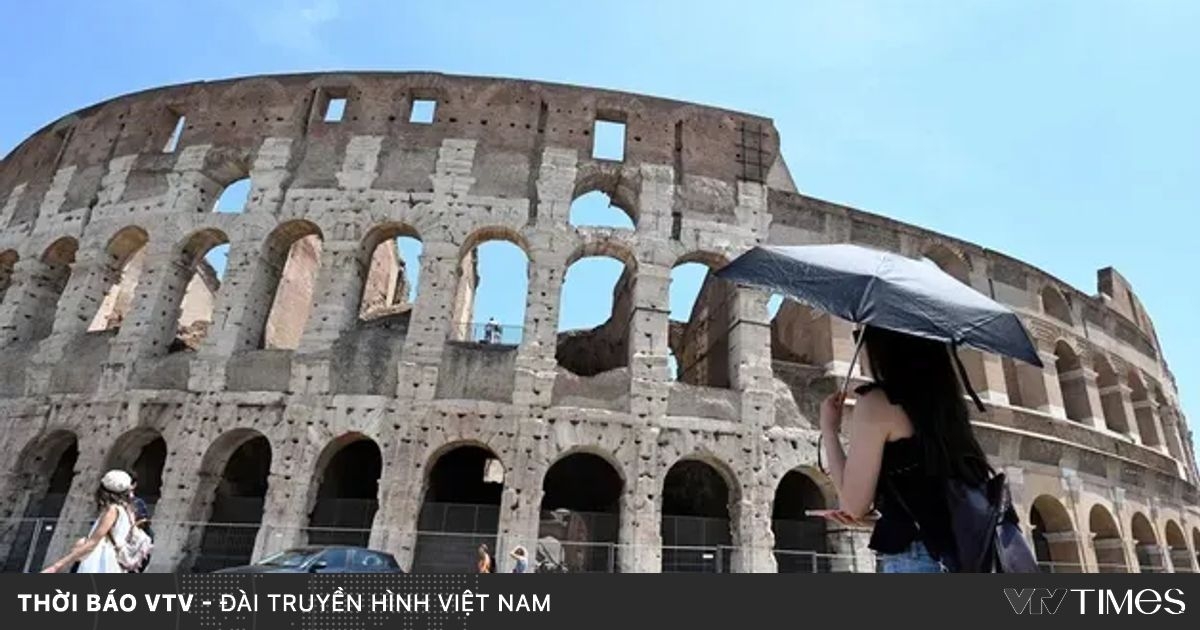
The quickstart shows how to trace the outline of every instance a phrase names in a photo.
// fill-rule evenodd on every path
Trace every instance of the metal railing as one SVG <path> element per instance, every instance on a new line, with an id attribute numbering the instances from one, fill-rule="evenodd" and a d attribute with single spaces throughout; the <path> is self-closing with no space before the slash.
<path id="1" fill-rule="evenodd" d="M 477 343 L 490 345 L 509 346 L 515 346 L 521 343 L 523 336 L 523 326 L 515 326 L 495 324 L 488 322 L 452 322 L 451 337 L 452 341 Z"/>
<path id="2" fill-rule="evenodd" d="M 531 571 L 555 573 L 619 572 L 622 558 L 646 557 L 660 550 L 662 572 L 692 572 L 727 573 L 737 570 L 739 560 L 762 550 L 725 545 L 664 545 L 656 549 L 607 541 L 563 540 L 545 531 L 534 547 L 529 549 Z M 460 573 L 476 571 L 478 546 L 485 543 L 497 559 L 509 552 L 509 546 L 498 534 L 494 506 L 478 506 L 471 512 L 455 509 L 466 506 L 427 504 L 421 519 L 421 529 L 407 537 L 416 542 L 411 559 L 400 559 L 406 570 L 417 573 Z M 155 521 L 155 532 L 172 531 L 188 540 L 181 552 L 179 571 L 204 572 L 251 563 L 261 526 L 257 523 L 200 523 Z M 86 535 L 93 524 L 89 521 L 65 521 L 54 518 L 0 519 L 0 568 L 6 573 L 39 572 L 52 558 L 46 557 L 50 541 L 57 531 L 64 530 L 71 541 Z M 846 573 L 878 571 L 878 562 L 873 554 L 840 554 L 798 549 L 772 549 L 778 573 Z M 273 530 L 273 535 L 282 534 L 296 544 L 368 546 L 371 534 L 370 528 L 298 527 Z M 1075 562 L 1041 561 L 1038 566 L 1046 573 L 1154 573 L 1171 571 L 1164 563 L 1147 562 L 1142 566 L 1127 566 L 1121 563 L 1083 564 Z M 1176 571 L 1190 571 L 1192 567 L 1178 567 Z"/>

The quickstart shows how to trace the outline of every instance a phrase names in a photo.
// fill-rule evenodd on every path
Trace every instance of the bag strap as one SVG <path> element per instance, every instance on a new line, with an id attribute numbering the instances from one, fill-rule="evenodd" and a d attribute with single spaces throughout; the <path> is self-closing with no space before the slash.
<path id="1" fill-rule="evenodd" d="M 887 486 L 891 489 L 891 493 L 895 498 L 897 502 L 910 518 L 919 533 L 921 528 L 916 516 L 911 510 L 903 499 L 891 476 L 885 473 L 884 476 Z"/>

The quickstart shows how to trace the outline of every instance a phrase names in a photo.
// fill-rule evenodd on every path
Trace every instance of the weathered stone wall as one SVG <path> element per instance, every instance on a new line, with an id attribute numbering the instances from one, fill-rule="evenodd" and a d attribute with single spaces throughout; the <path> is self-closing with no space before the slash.
<path id="1" fill-rule="evenodd" d="M 505 466 L 496 545 L 535 548 L 545 478 L 552 464 L 573 452 L 599 453 L 621 476 L 619 568 L 649 572 L 662 568 L 662 491 L 669 470 L 683 459 L 710 464 L 727 486 L 734 570 L 774 571 L 772 509 L 783 475 L 797 470 L 829 488 L 816 466 L 815 405 L 847 367 L 853 348 L 845 322 L 810 314 L 773 327 L 761 292 L 709 284 L 690 329 L 669 324 L 669 271 L 683 261 L 718 265 L 758 243 L 860 242 L 951 265 L 969 284 L 1019 310 L 1048 366 L 1008 380 L 999 358 L 972 356 L 971 377 L 990 405 L 976 420 L 989 454 L 1009 473 L 1022 514 L 1057 515 L 1055 549 L 1073 549 L 1087 567 L 1114 554 L 1135 566 L 1138 552 L 1184 559 L 1167 541 L 1180 528 L 1190 541 L 1200 525 L 1194 456 L 1174 385 L 1145 312 L 1124 311 L 997 252 L 795 192 L 771 121 L 760 117 L 643 96 L 541 83 L 425 74 L 359 73 L 260 77 L 171 87 L 123 96 L 71 114 L 32 135 L 0 163 L 0 353 L 0 519 L 28 513 L 69 442 L 79 453 L 51 556 L 87 529 L 93 487 L 110 462 L 130 460 L 152 434 L 167 444 L 153 570 L 187 567 L 208 516 L 226 463 L 240 446 L 262 436 L 272 452 L 255 557 L 302 541 L 323 468 L 349 435 L 374 440 L 384 460 L 370 544 L 393 551 L 407 567 L 414 556 L 416 523 L 432 467 L 450 447 L 485 445 Z M 559 295 L 568 263 L 595 252 L 619 256 L 631 271 L 620 308 L 626 367 L 585 378 L 566 373 L 557 363 Z M 496 238 L 517 244 L 530 260 L 521 344 L 489 347 L 457 341 L 454 323 L 472 321 L 478 245 Z M 421 238 L 423 250 L 416 303 L 361 323 L 362 296 L 386 295 L 375 255 L 379 229 Z M 144 233 L 144 265 L 119 329 L 102 333 L 86 330 L 115 278 L 112 238 L 131 225 Z M 212 305 L 211 324 L 193 351 L 175 348 L 180 316 L 207 310 L 206 298 L 190 292 L 198 259 L 210 245 L 230 243 L 227 268 Z M 594 189 L 607 192 L 636 218 L 633 230 L 570 226 L 571 200 Z M 626 122 L 624 161 L 591 158 L 591 128 L 597 117 Z M 704 348 L 705 386 L 673 382 L 667 370 L 668 345 Z M 210 212 L 224 186 L 248 176 L 252 191 L 242 213 Z M 1086 415 L 1068 420 L 1060 387 L 1063 381 L 1086 394 Z M 1087 541 L 1107 513 L 1115 524 L 1116 542 L 1099 550 Z M 433 124 L 408 121 L 414 99 L 437 101 Z M 1061 341 L 1081 360 L 1072 374 L 1054 372 Z M 861 534 L 829 532 L 834 551 L 862 549 Z M 347 98 L 343 119 L 326 123 L 322 106 L 332 96 Z M 1068 319 L 1044 309 L 1047 287 L 1063 297 Z M 177 149 L 162 151 L 179 114 L 187 121 Z M 1128 428 L 1111 429 L 1104 409 L 1123 409 Z M 0 553 L 16 538 L 0 528 Z M 1041 397 L 1036 410 L 1009 403 Z"/>

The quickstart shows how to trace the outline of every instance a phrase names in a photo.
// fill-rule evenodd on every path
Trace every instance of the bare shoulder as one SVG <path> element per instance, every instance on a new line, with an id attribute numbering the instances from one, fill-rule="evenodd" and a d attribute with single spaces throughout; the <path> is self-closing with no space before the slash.
<path id="1" fill-rule="evenodd" d="M 859 397 L 855 405 L 854 415 L 856 420 L 862 420 L 865 425 L 885 433 L 890 437 L 904 437 L 912 432 L 911 423 L 902 407 L 891 403 L 885 392 L 880 389 L 876 388 Z"/>

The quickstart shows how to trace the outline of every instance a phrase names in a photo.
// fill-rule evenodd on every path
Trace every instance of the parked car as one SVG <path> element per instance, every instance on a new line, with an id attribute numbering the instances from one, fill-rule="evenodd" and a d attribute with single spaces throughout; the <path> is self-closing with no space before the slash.
<path id="1" fill-rule="evenodd" d="M 215 573 L 404 573 L 392 554 L 385 552 L 359 547 L 335 546 L 305 547 L 287 550 L 261 560 L 253 564 L 222 569 Z"/>

